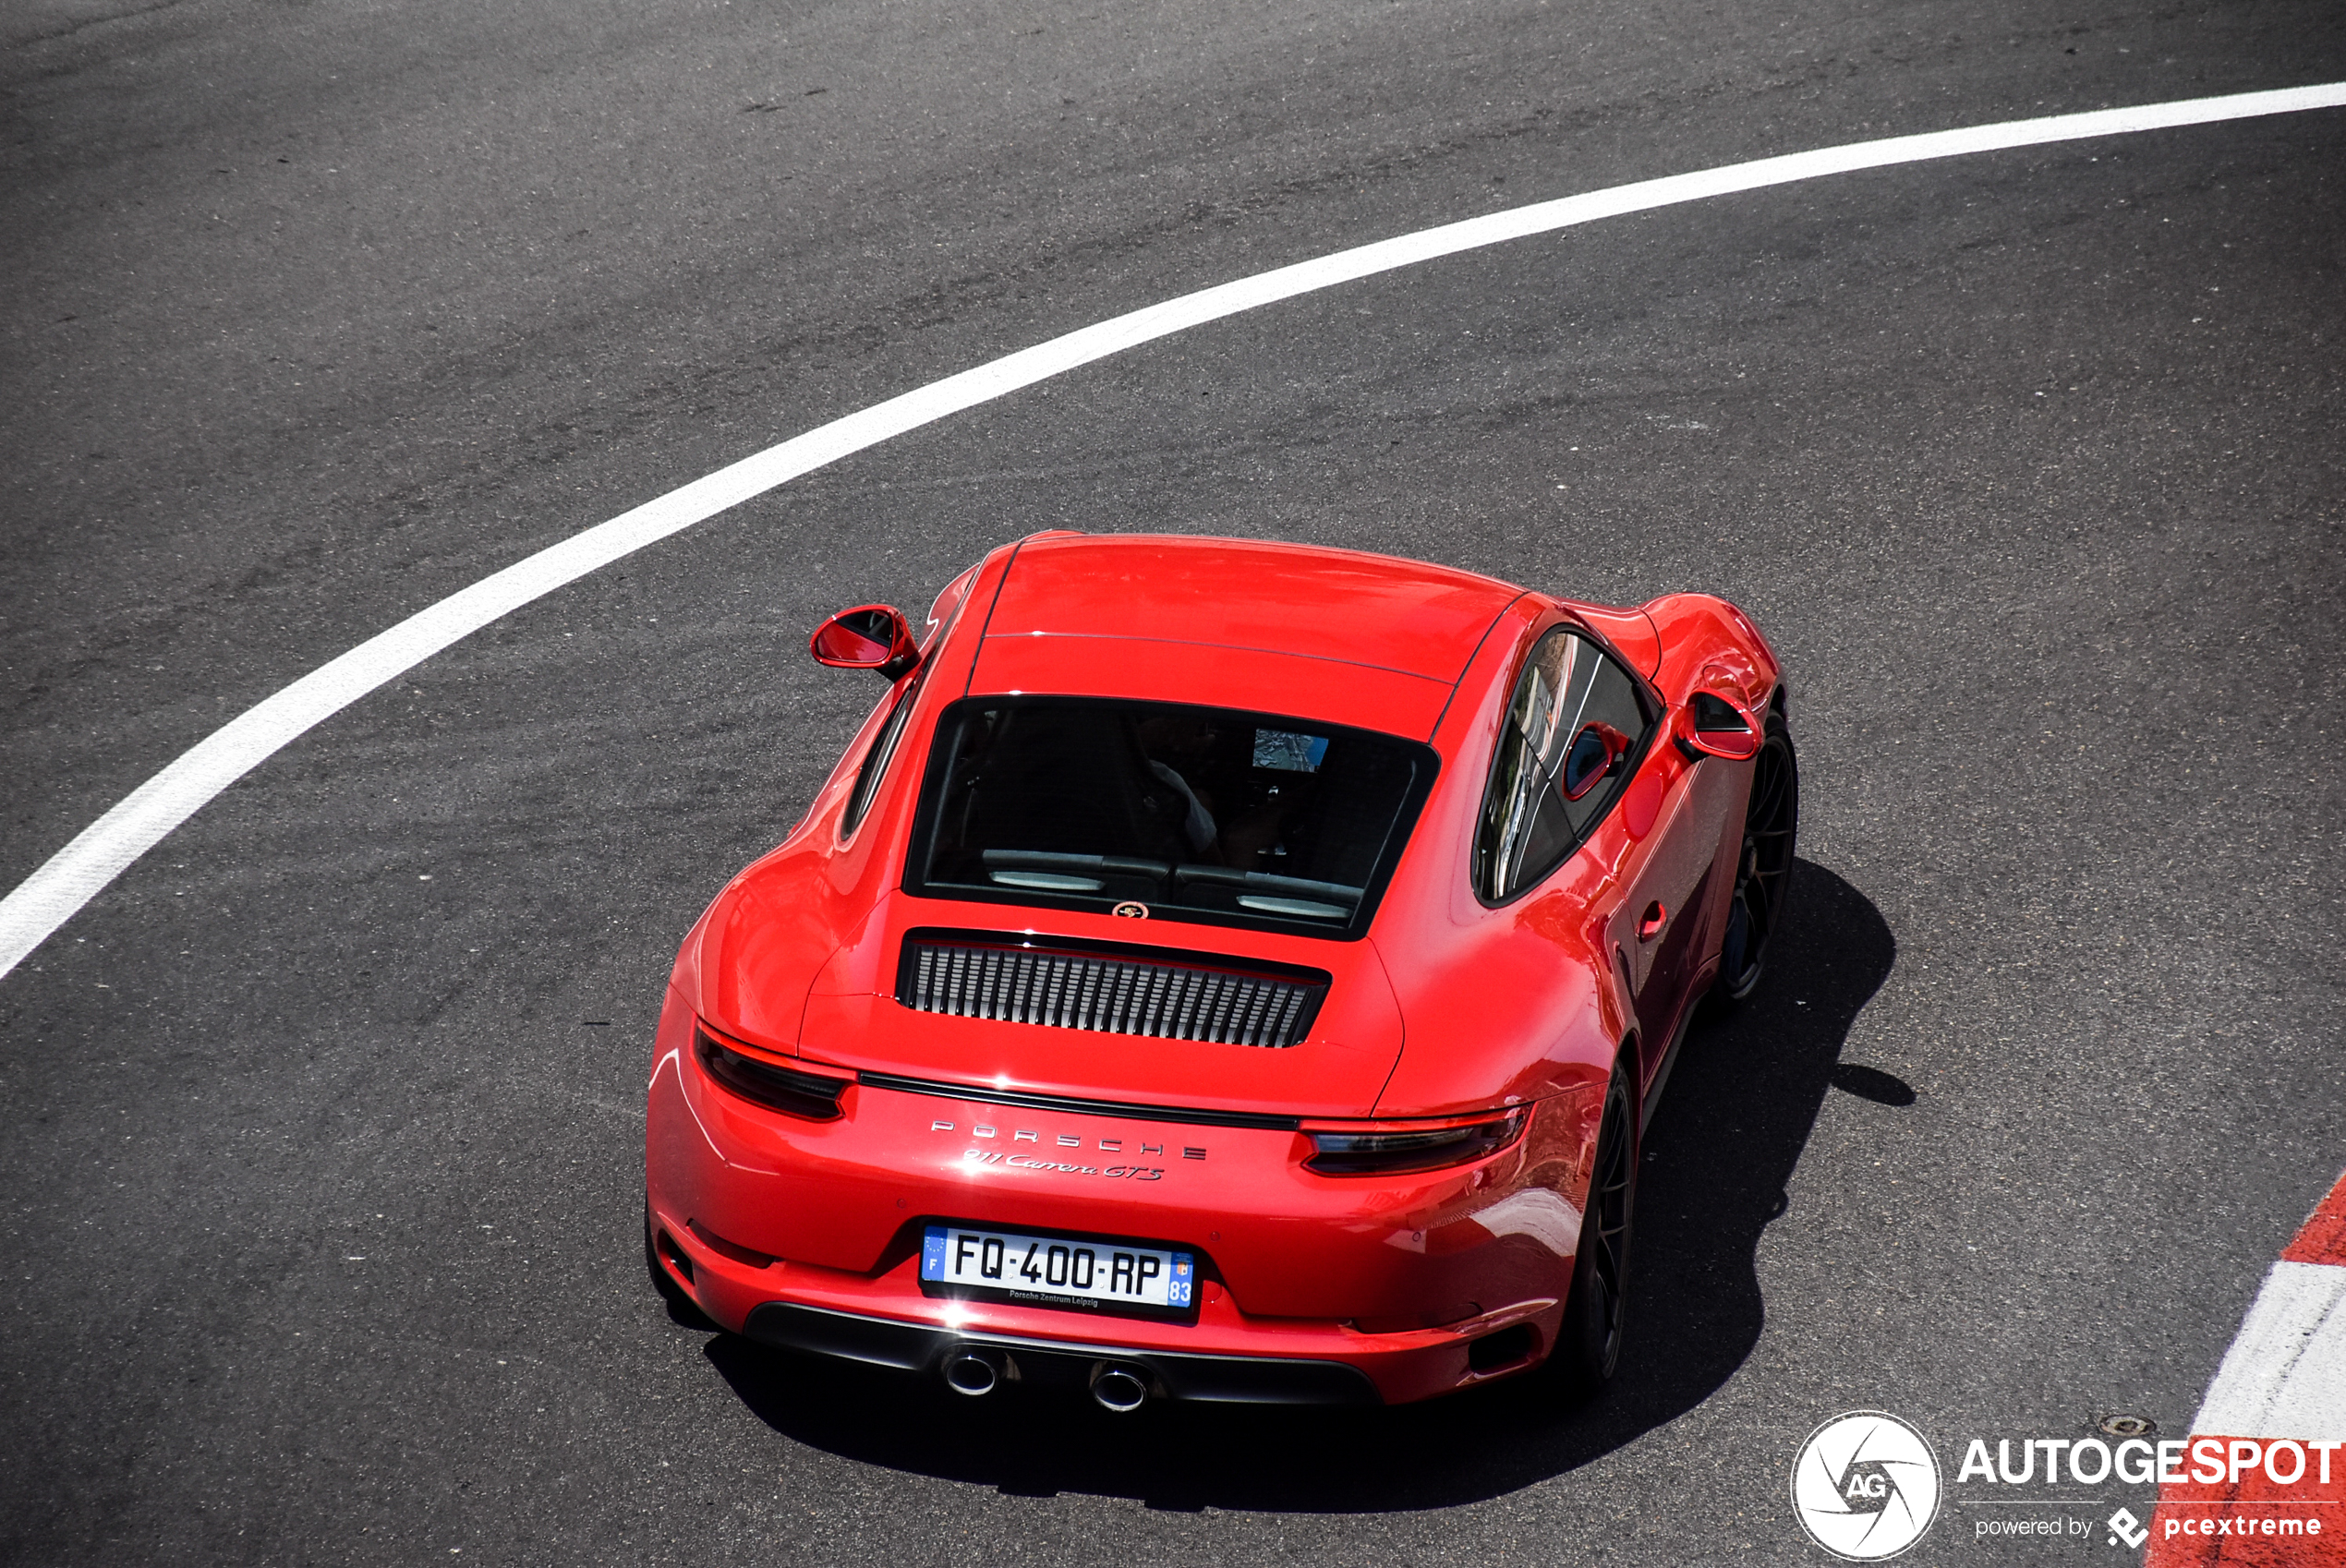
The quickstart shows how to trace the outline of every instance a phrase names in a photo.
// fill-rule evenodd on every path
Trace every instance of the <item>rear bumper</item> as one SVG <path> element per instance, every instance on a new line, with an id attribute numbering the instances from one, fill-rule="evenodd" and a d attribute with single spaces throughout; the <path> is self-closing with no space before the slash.
<path id="1" fill-rule="evenodd" d="M 1375 1405 L 1381 1401 L 1375 1385 L 1359 1369 L 1340 1361 L 1209 1355 L 954 1330 L 771 1301 L 751 1310 L 744 1328 L 747 1338 L 784 1348 L 909 1371 L 934 1371 L 952 1350 L 966 1345 L 985 1346 L 1009 1357 L 1010 1374 L 1021 1383 L 1082 1392 L 1103 1361 L 1145 1368 L 1160 1397 L 1198 1402 L 1300 1405 Z"/>
<path id="2" fill-rule="evenodd" d="M 1010 1355 L 1022 1383 L 1082 1391 L 1104 1360 L 1148 1368 L 1159 1397 L 1199 1402 L 1285 1405 L 1364 1405 L 1410 1403 L 1524 1370 L 1544 1358 L 1561 1324 L 1562 1302 L 1540 1298 L 1437 1328 L 1368 1334 L 1348 1322 L 1251 1316 L 1211 1280 L 1193 1323 L 1094 1316 L 1056 1309 L 926 1297 L 920 1293 L 915 1258 L 869 1276 L 778 1259 L 761 1266 L 713 1250 L 695 1229 L 670 1214 L 655 1191 L 652 1209 L 664 1269 L 718 1325 L 764 1344 L 882 1368 L 930 1373 L 959 1345 L 984 1345 Z"/>
<path id="3" fill-rule="evenodd" d="M 846 1090 L 837 1118 L 810 1122 L 747 1102 L 708 1078 L 686 1044 L 691 1015 L 671 996 L 647 1106 L 647 1193 L 671 1276 L 720 1328 L 777 1345 L 891 1368 L 932 1369 L 960 1342 L 1008 1350 L 1029 1382 L 1085 1376 L 1103 1358 L 1146 1366 L 1167 1398 L 1280 1404 L 1406 1403 L 1518 1372 L 1543 1359 L 1555 1339 L 1578 1237 L 1590 1107 L 1546 1100 L 1518 1145 L 1478 1164 L 1394 1178 L 1328 1178 L 1303 1169 L 1300 1134 L 1017 1109 L 860 1082 Z M 923 1293 L 920 1235 L 929 1223 L 961 1223 L 1179 1246 L 1198 1258 L 1195 1317 L 1171 1322 L 1002 1300 L 964 1300 Z"/>

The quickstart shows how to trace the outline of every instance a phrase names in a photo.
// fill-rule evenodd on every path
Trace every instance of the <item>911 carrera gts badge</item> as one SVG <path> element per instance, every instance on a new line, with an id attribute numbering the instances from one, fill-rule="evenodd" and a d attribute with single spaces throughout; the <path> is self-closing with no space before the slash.
<path id="1" fill-rule="evenodd" d="M 1112 909 L 1112 914 L 1119 917 L 1144 919 L 1149 918 L 1151 912 L 1145 904 L 1135 900 L 1125 900 L 1118 902 Z"/>
<path id="2" fill-rule="evenodd" d="M 1048 1160 L 1016 1152 L 1005 1156 L 1002 1151 L 970 1148 L 964 1152 L 964 1160 L 980 1164 L 998 1165 L 1007 1168 L 1139 1181 L 1155 1181 L 1163 1179 L 1165 1173 L 1162 1167 L 1133 1164 L 1114 1164 L 1104 1166 Z"/>

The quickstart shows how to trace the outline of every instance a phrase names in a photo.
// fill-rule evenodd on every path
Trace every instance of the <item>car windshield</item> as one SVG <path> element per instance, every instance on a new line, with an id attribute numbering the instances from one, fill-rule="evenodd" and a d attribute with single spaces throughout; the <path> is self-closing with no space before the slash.
<path id="1" fill-rule="evenodd" d="M 1435 771 L 1431 748 L 1390 736 L 1300 719 L 1190 706 L 1106 700 L 1027 697 L 964 699 L 943 716 L 930 756 L 906 887 L 915 894 L 1087 910 L 1136 914 L 1346 937 L 1361 935 Z"/>

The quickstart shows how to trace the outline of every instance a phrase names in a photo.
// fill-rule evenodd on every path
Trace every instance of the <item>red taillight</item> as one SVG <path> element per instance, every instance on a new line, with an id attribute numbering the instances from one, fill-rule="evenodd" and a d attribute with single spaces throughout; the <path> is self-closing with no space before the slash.
<path id="1" fill-rule="evenodd" d="M 791 1068 L 749 1055 L 715 1038 L 705 1026 L 695 1026 L 694 1044 L 696 1055 L 710 1077 L 735 1093 L 770 1108 L 810 1120 L 828 1121 L 841 1116 L 840 1101 L 851 1080 Z"/>
<path id="2" fill-rule="evenodd" d="M 1530 1118 L 1530 1106 L 1520 1106 L 1473 1118 L 1445 1118 L 1437 1123 L 1399 1124 L 1390 1129 L 1306 1130 L 1316 1150 L 1304 1163 L 1307 1168 L 1321 1174 L 1338 1176 L 1398 1174 L 1470 1163 L 1505 1150 L 1520 1137 Z"/>

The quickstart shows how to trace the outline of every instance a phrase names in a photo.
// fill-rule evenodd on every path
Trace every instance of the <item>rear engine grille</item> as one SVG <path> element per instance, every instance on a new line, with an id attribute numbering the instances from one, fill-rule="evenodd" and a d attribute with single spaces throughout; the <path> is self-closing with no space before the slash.
<path id="1" fill-rule="evenodd" d="M 1305 1038 L 1330 981 L 1318 971 L 1254 965 L 1164 950 L 1060 940 L 1034 941 L 977 934 L 913 932 L 906 937 L 899 968 L 896 999 L 914 1010 L 1124 1034 L 1277 1048 L 1289 1047 Z"/>

